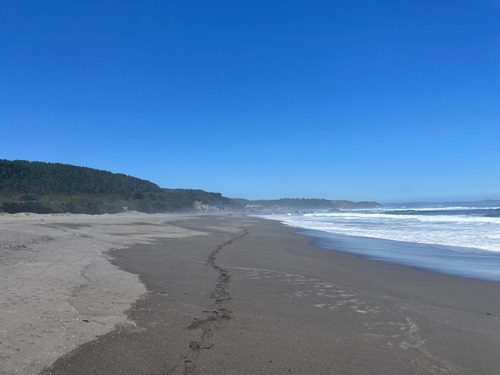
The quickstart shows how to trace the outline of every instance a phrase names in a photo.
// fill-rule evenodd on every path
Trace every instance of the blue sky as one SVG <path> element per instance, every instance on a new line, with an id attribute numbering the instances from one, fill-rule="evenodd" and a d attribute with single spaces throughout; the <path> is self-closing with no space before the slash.
<path id="1" fill-rule="evenodd" d="M 1 139 L 0 158 L 69 163 L 133 175 L 153 181 L 163 187 L 199 188 L 233 197 L 259 198 L 302 197 L 380 201 L 500 198 L 500 1 L 433 0 L 413 1 L 194 1 L 40 1 L 0 0 L 0 121 Z"/>

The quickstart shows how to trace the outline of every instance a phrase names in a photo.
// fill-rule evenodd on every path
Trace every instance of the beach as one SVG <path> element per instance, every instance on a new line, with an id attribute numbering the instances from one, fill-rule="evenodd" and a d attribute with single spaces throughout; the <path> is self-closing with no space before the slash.
<path id="1" fill-rule="evenodd" d="M 125 248 L 132 243 L 150 243 L 160 238 L 181 238 L 185 236 L 204 234 L 163 225 L 167 220 L 173 220 L 176 216 L 129 214 L 107 215 L 47 215 L 25 214 L 0 215 L 0 374 L 36 374 L 56 360 L 60 356 L 97 337 L 119 326 L 135 326 L 125 313 L 135 301 L 148 291 L 136 275 L 122 271 L 111 263 L 107 250 Z"/>
<path id="2" fill-rule="evenodd" d="M 366 374 L 496 374 L 500 365 L 498 350 L 500 346 L 500 283 L 442 275 L 413 268 L 370 260 L 351 254 L 323 249 L 312 244 L 312 240 L 277 222 L 251 217 L 124 214 L 95 216 L 79 215 L 0 215 L 2 229 L 0 266 L 2 285 L 0 297 L 0 374 Z"/>

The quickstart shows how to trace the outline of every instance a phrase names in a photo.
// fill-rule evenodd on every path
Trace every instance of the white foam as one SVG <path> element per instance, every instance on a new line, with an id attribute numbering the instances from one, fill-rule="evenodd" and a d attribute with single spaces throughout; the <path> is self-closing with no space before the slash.
<path id="1" fill-rule="evenodd" d="M 342 213 L 313 213 L 303 215 L 306 217 L 310 217 L 319 218 L 323 217 L 328 218 L 340 218 L 346 220 L 353 220 L 360 219 L 365 220 L 369 218 L 372 219 L 391 219 L 411 221 L 427 222 L 431 223 L 438 222 L 463 223 L 467 222 L 470 223 L 491 223 L 500 225 L 500 217 L 467 216 L 463 215 L 441 215 L 437 216 L 425 215 L 399 215 L 395 214 L 373 213 L 340 212 Z"/>
<path id="2" fill-rule="evenodd" d="M 475 207 L 455 206 L 452 206 L 448 207 L 427 207 L 413 208 L 409 207 L 403 208 L 391 208 L 389 207 L 379 208 L 375 210 L 392 211 L 443 211 L 466 210 L 484 210 L 499 209 L 500 207 Z"/>
<path id="3" fill-rule="evenodd" d="M 288 225 L 303 228 L 347 235 L 391 240 L 477 249 L 500 252 L 500 217 L 488 217 L 457 215 L 441 215 L 437 216 L 423 215 L 404 215 L 388 214 L 372 211 L 352 212 L 320 213 L 306 214 L 302 216 L 273 215 L 268 217 L 279 220 Z"/>

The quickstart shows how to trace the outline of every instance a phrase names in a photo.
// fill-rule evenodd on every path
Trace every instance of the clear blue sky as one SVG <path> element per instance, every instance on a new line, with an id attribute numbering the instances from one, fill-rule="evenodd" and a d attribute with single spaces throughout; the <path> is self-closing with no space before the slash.
<path id="1" fill-rule="evenodd" d="M 233 197 L 259 198 L 308 197 L 378 201 L 500 198 L 500 2 L 496 0 L 473 0 L 281 1 L 125 1 L 42 1 L 0 0 L 0 121 L 1 139 L 0 158 L 62 162 L 125 173 L 153 181 L 163 187 L 199 188 Z"/>

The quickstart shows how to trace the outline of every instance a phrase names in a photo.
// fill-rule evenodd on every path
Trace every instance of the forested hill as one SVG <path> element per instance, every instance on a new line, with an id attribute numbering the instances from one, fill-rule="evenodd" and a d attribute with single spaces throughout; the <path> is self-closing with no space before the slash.
<path id="1" fill-rule="evenodd" d="M 223 210 L 237 211 L 243 214 L 266 214 L 346 209 L 361 208 L 375 208 L 380 206 L 375 202 L 359 202 L 319 199 L 297 199 L 259 200 L 231 199 L 215 193 L 191 189 L 165 189 L 149 181 L 121 174 L 84 167 L 55 163 L 0 160 L 0 212 L 14 213 L 21 212 L 50 213 L 84 213 L 91 214 L 114 213 L 132 210 L 151 213 L 158 212 L 178 212 L 195 211 L 205 213 Z"/>
<path id="2" fill-rule="evenodd" d="M 0 160 L 0 211 L 11 213 L 22 212 L 51 213 L 60 213 L 64 212 L 97 214 L 104 213 L 113 213 L 131 210 L 145 212 L 198 211 L 205 212 L 229 208 L 240 208 L 237 202 L 223 196 L 219 193 L 212 193 L 201 190 L 181 189 L 163 189 L 149 181 L 121 174 L 89 168 L 56 163 Z"/>
<path id="3" fill-rule="evenodd" d="M 110 172 L 84 167 L 79 167 L 65 164 L 21 161 L 14 161 L 0 160 L 0 192 L 7 193 L 17 193 L 45 195 L 50 194 L 117 194 L 125 196 L 141 193 L 161 191 L 160 187 L 151 182 L 122 174 L 115 174 Z"/>
<path id="4" fill-rule="evenodd" d="M 344 200 L 311 199 L 301 198 L 303 199 L 293 198 L 281 198 L 283 199 L 269 200 L 258 200 L 248 201 L 253 205 L 258 205 L 265 208 L 278 207 L 284 207 L 301 210 L 328 209 L 359 209 L 376 208 L 381 207 L 379 203 L 371 201 L 356 202 Z"/>

